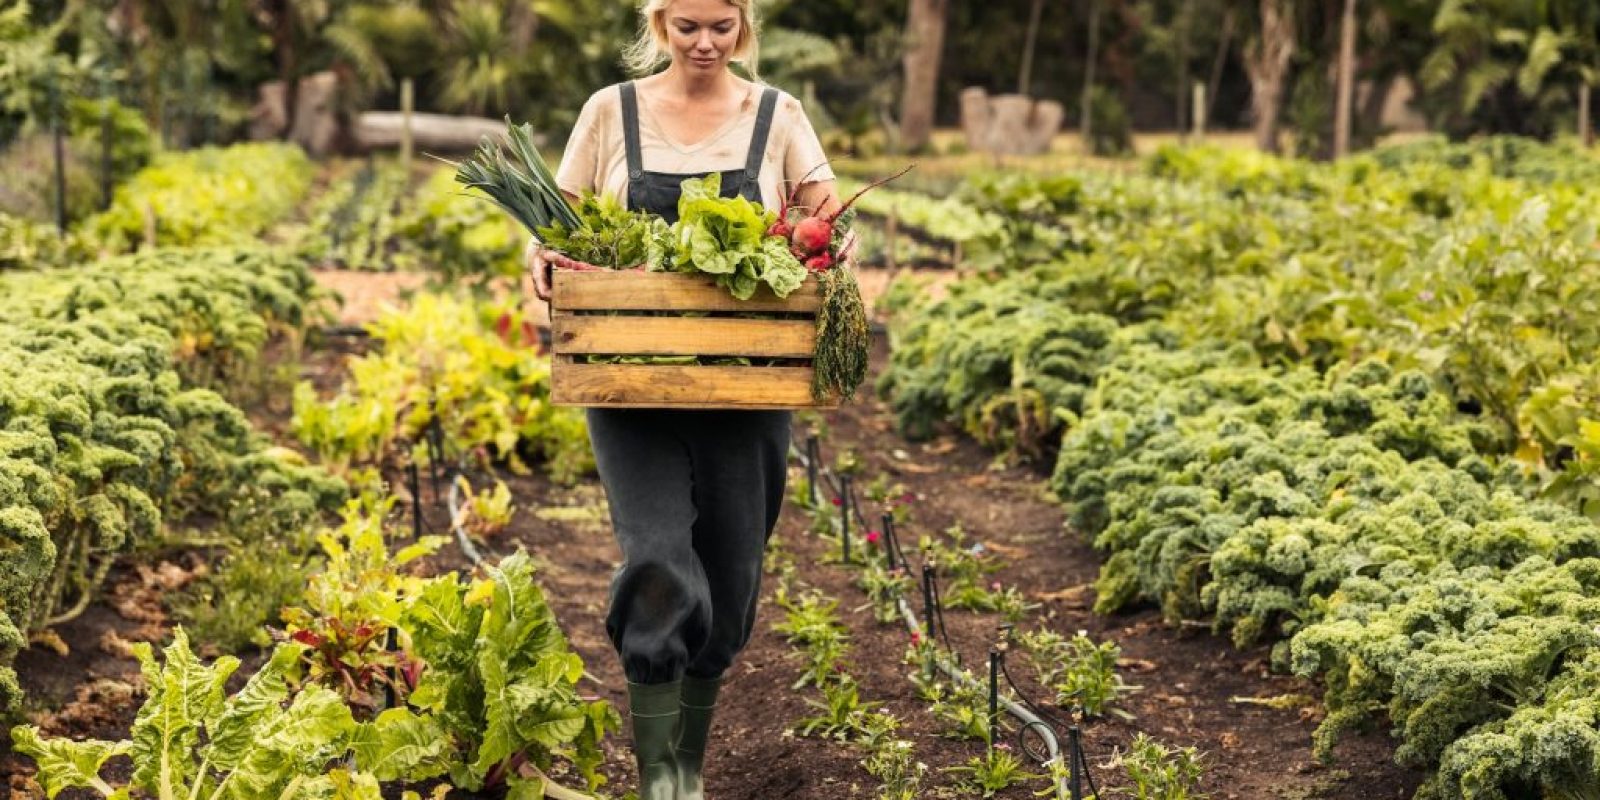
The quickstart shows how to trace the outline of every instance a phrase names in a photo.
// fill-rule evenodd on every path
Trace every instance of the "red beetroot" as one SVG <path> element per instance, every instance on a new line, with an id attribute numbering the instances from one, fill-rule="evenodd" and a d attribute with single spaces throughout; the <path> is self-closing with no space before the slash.
<path id="1" fill-rule="evenodd" d="M 805 259 L 804 264 L 807 269 L 814 272 L 821 272 L 830 269 L 834 264 L 834 260 L 830 253 L 824 252 Z"/>
<path id="2" fill-rule="evenodd" d="M 799 187 L 805 183 L 816 171 L 827 165 L 826 161 L 813 168 L 794 184 L 794 188 L 782 201 L 775 220 L 766 232 L 766 236 L 775 236 L 789 239 L 793 229 L 788 220 L 789 212 L 796 198 Z"/>
<path id="3" fill-rule="evenodd" d="M 895 174 L 874 182 L 863 188 L 831 214 L 809 216 L 792 225 L 791 251 L 806 262 L 807 268 L 818 269 L 811 267 L 813 257 L 823 255 L 828 257 L 826 265 L 819 268 L 824 270 L 832 267 L 835 261 L 830 249 L 834 235 L 834 223 L 866 192 L 902 176 L 913 167 L 909 166 Z M 784 203 L 785 212 L 793 199 L 792 195 Z"/>
<path id="4" fill-rule="evenodd" d="M 833 230 L 831 218 L 827 219 L 820 217 L 808 217 L 801 220 L 794 226 L 791 241 L 795 248 L 806 255 L 812 255 L 826 252 L 831 242 Z"/>

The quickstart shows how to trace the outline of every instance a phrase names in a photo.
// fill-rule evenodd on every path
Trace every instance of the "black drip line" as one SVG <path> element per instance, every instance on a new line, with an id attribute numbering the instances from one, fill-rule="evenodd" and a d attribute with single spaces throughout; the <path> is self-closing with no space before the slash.
<path id="1" fill-rule="evenodd" d="M 1071 763 L 1068 768 L 1076 774 L 1081 774 L 1088 784 L 1092 797 L 1099 798 L 1100 792 L 1093 778 L 1085 750 L 1082 745 L 1081 730 L 1077 725 L 1065 723 L 1055 716 L 1054 711 L 1048 711 L 1021 690 L 1010 674 L 1005 657 L 1006 650 L 1000 650 L 998 660 L 1000 671 L 1010 689 L 1042 722 L 1025 725 L 1018 735 L 1019 746 L 1031 756 L 1041 761 L 1046 760 L 1027 746 L 1026 732 L 1036 725 L 1049 725 L 1053 731 L 1064 730 L 1068 732 L 1069 747 Z M 1080 787 L 1074 785 L 1074 795 L 1078 794 Z"/>
<path id="2" fill-rule="evenodd" d="M 1067 754 L 1072 800 L 1083 798 L 1080 777 L 1088 784 L 1091 798 L 1100 798 L 1100 791 L 1094 780 L 1079 725 L 1066 723 L 1036 702 L 1019 688 L 1010 674 L 1002 648 L 999 652 L 998 667 L 1011 691 L 1038 720 L 1024 722 L 1016 735 L 1018 744 L 1025 754 L 1041 762 L 1048 760 L 1048 753 L 1039 753 L 1029 746 L 1028 732 L 1033 731 L 1041 740 L 1045 737 L 1038 729 L 1048 730 L 1051 737 L 1059 741 L 1058 730 L 1067 730 Z M 810 498 L 814 506 L 818 500 L 816 492 L 817 478 L 821 478 L 838 501 L 847 504 L 863 530 L 869 529 L 854 495 L 853 482 L 845 481 L 842 487 L 833 474 L 820 466 L 820 449 L 816 435 L 807 437 L 804 454 L 792 443 L 791 453 L 808 469 Z M 937 565 L 924 554 L 922 587 L 929 636 L 933 636 L 935 628 L 956 665 L 961 666 L 961 655 L 951 643 L 944 620 L 942 597 L 937 580 Z M 900 546 L 891 513 L 884 513 L 882 536 L 891 569 L 897 561 L 909 571 L 910 563 Z M 1086 717 L 1079 706 L 1079 718 Z M 841 488 L 851 496 L 845 499 Z M 991 692 L 999 688 L 991 684 Z"/>

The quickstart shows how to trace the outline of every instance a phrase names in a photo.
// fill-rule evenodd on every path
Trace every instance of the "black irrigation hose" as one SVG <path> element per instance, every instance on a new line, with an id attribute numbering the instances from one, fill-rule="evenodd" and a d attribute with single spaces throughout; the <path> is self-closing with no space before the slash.
<path id="1" fill-rule="evenodd" d="M 1053 733 L 1058 729 L 1072 729 L 1071 725 L 1064 724 L 1051 712 L 1047 711 L 1020 689 L 1009 672 L 1004 653 L 1002 653 L 999 662 L 1000 670 L 1008 685 L 1029 709 L 1043 721 L 1039 724 L 1046 724 Z M 1082 774 L 1087 782 L 1091 792 L 1091 797 L 1099 798 L 1100 792 L 1093 778 L 1085 751 L 1081 744 L 1081 738 L 1074 740 L 1072 757 L 1077 759 L 1083 770 Z M 1019 745 L 1030 755 L 1038 759 L 1037 754 L 1028 749 L 1024 733 L 1029 729 L 1025 727 L 1018 737 Z"/>
<path id="2" fill-rule="evenodd" d="M 1049 759 L 1040 759 L 1048 763 L 1062 759 L 1061 748 L 1054 729 L 1030 709 L 1007 697 L 999 697 L 998 701 L 1013 716 L 1022 722 L 1024 730 L 1032 729 L 1040 731 L 1039 735 L 1045 742 Z M 835 497 L 839 498 L 839 485 L 826 467 L 812 461 L 791 442 L 791 456 L 811 472 L 827 482 Z M 938 656 L 936 651 L 935 665 L 952 680 L 979 688 L 984 688 L 957 664 Z M 903 594 L 895 600 L 909 630 L 915 632 L 924 627 Z M 1056 779 L 1056 800 L 1068 800 L 1072 793 L 1065 776 Z M 946 646 L 953 659 L 960 657 L 950 645 L 946 634 Z M 1081 748 L 1074 758 L 1082 758 Z M 865 519 L 861 518 L 862 527 L 866 528 Z M 1026 755 L 1035 755 L 1024 748 Z M 858 503 L 856 507 L 856 514 L 860 514 Z M 942 614 L 941 608 L 935 614 Z"/>

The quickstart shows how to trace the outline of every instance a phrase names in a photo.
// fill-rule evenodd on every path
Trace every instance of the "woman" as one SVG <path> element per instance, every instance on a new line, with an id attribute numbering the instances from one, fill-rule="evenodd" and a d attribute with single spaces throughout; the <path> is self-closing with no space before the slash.
<path id="1" fill-rule="evenodd" d="M 606 626 L 626 673 L 641 800 L 702 800 L 704 751 L 722 676 L 749 638 L 754 623 L 764 548 L 783 502 L 791 415 L 782 411 L 693 411 L 654 409 L 588 409 L 589 432 L 625 562 L 613 577 Z M 804 109 L 793 97 L 738 77 L 728 67 L 740 60 L 753 75 L 758 42 L 752 0 L 644 0 L 640 38 L 629 51 L 629 66 L 642 75 L 669 61 L 663 71 L 594 93 L 580 114 L 557 173 L 557 184 L 574 201 L 585 191 L 612 194 L 634 207 L 675 220 L 681 180 L 720 170 L 723 197 L 742 196 L 776 209 L 788 188 L 798 182 L 798 205 L 830 211 L 838 206 L 832 172 Z M 548 268 L 537 242 L 530 242 L 527 260 L 539 298 L 549 300 Z"/>

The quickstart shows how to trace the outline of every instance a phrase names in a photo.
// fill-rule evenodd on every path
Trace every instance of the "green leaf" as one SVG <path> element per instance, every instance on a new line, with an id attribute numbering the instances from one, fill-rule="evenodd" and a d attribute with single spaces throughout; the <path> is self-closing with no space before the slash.
<path id="1" fill-rule="evenodd" d="M 547 784 L 543 777 L 525 778 L 518 775 L 513 775 L 507 781 L 508 791 L 505 800 L 543 800 L 546 796 Z"/>
<path id="2" fill-rule="evenodd" d="M 107 796 L 109 788 L 98 775 L 107 760 L 120 755 L 130 755 L 133 743 L 126 741 L 114 743 L 98 740 L 73 741 L 59 738 L 41 739 L 35 726 L 18 724 L 11 731 L 13 748 L 18 752 L 33 758 L 38 766 L 38 776 L 50 799 L 66 788 L 94 788 Z"/>
<path id="3" fill-rule="evenodd" d="M 240 764 L 253 745 L 262 720 L 281 713 L 281 704 L 289 695 L 288 677 L 298 674 L 299 660 L 306 648 L 302 645 L 287 642 L 275 648 L 269 659 L 234 697 L 230 697 L 215 725 L 207 728 L 210 740 L 206 755 L 213 765 L 223 769 L 232 769 Z"/>
<path id="4" fill-rule="evenodd" d="M 353 735 L 351 744 L 358 768 L 375 776 L 379 780 L 422 780 L 444 774 L 448 768 L 448 760 L 454 750 L 450 736 L 434 717 L 428 716 L 419 717 L 407 708 L 392 708 L 380 713 L 373 722 L 360 724 Z"/>
<path id="5" fill-rule="evenodd" d="M 190 650 L 186 632 L 180 627 L 174 630 L 174 641 L 164 651 L 164 664 L 156 664 L 149 643 L 134 643 L 133 648 L 148 688 L 148 697 L 138 712 L 131 731 L 132 755 L 136 764 L 133 785 L 164 797 L 173 797 L 186 785 L 196 768 L 194 755 L 198 748 L 200 728 L 204 720 L 218 718 L 222 710 L 224 683 L 239 665 L 238 659 L 230 656 L 219 658 L 207 669 Z"/>
<path id="6" fill-rule="evenodd" d="M 763 278 L 778 297 L 785 298 L 802 285 L 806 277 L 806 269 L 793 255 L 789 250 L 786 242 L 780 237 L 768 237 L 763 240 L 761 248 L 766 260 L 765 268 L 762 273 Z"/>
<path id="7" fill-rule="evenodd" d="M 560 710 L 563 715 L 520 727 L 518 732 L 525 739 L 541 746 L 548 750 L 554 750 L 565 746 L 575 740 L 583 731 L 587 723 L 586 717 L 582 709 L 568 708 Z"/>
<path id="8" fill-rule="evenodd" d="M 296 777 L 321 776 L 329 762 L 344 755 L 356 724 L 349 709 L 338 694 L 322 686 L 310 685 L 304 688 L 287 710 L 262 720 L 251 747 L 229 777 L 231 796 L 241 798 L 273 798 Z"/>

